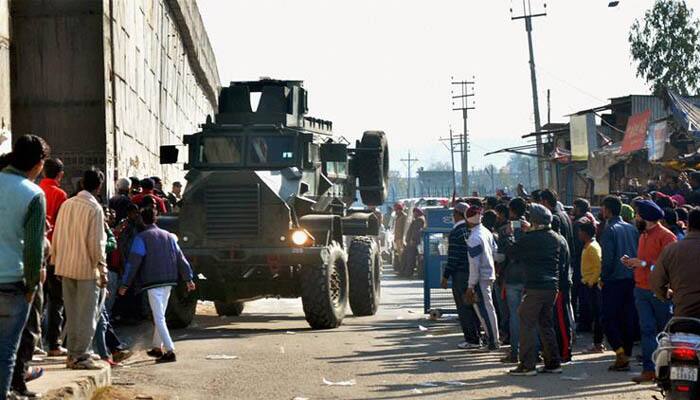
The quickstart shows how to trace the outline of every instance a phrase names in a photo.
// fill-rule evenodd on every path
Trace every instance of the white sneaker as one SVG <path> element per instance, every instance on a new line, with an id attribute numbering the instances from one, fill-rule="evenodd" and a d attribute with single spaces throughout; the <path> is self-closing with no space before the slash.
<path id="1" fill-rule="evenodd" d="M 456 346 L 460 349 L 467 350 L 478 349 L 482 347 L 480 344 L 474 343 L 470 343 L 465 341 L 460 343 Z"/>

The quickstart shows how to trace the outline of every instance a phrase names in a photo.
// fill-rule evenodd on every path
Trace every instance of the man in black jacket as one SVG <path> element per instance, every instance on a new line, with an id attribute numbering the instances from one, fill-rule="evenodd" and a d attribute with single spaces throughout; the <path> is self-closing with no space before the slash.
<path id="1" fill-rule="evenodd" d="M 539 372 L 550 373 L 561 373 L 561 363 L 553 323 L 553 312 L 559 281 L 560 260 L 568 257 L 568 249 L 563 238 L 551 229 L 552 214 L 548 209 L 538 204 L 532 204 L 530 211 L 530 220 L 531 226 L 523 236 L 507 252 L 507 256 L 523 263 L 525 274 L 525 294 L 518 312 L 520 321 L 520 364 L 508 374 L 519 376 L 536 376 L 537 344 L 535 334 L 539 331 L 545 365 Z"/>
<path id="2" fill-rule="evenodd" d="M 447 289 L 451 278 L 453 295 L 464 336 L 465 341 L 459 344 L 457 348 L 466 349 L 481 348 L 481 343 L 479 335 L 479 319 L 473 306 L 465 302 L 464 296 L 468 287 L 469 271 L 467 252 L 467 240 L 469 234 L 464 215 L 469 206 L 464 203 L 457 203 L 454 208 L 453 216 L 455 223 L 454 227 L 450 233 L 448 241 L 448 261 L 444 271 L 441 283 L 442 288 Z"/>
<path id="3" fill-rule="evenodd" d="M 572 272 L 570 258 L 567 256 L 566 260 L 562 260 L 560 273 L 559 288 L 554 310 L 555 326 L 561 358 L 563 362 L 567 362 L 571 361 L 571 354 L 574 320 L 574 315 L 571 303 Z M 571 220 L 559 201 L 556 192 L 549 189 L 544 189 L 541 194 L 541 204 L 547 208 L 552 214 L 552 221 L 551 225 L 552 231 L 559 233 L 566 241 L 568 248 L 567 254 L 574 248 L 574 240 Z"/>

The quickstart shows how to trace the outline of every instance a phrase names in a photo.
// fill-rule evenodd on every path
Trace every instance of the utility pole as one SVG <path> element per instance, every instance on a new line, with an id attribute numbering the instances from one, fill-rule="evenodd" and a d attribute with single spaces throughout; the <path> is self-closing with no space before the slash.
<path id="1" fill-rule="evenodd" d="M 445 141 L 449 140 L 449 145 L 448 150 L 450 151 L 451 161 L 452 189 L 452 193 L 453 197 L 456 197 L 456 180 L 455 161 L 454 157 L 455 149 L 455 145 L 453 135 L 453 131 L 451 127 L 450 128 L 449 135 L 448 139 L 441 138 L 440 141 Z"/>
<path id="2" fill-rule="evenodd" d="M 534 14 L 532 12 L 530 0 L 523 0 L 523 15 L 519 16 L 511 16 L 512 20 L 524 19 L 527 34 L 530 60 L 530 66 L 534 114 L 535 126 L 535 130 L 538 134 L 541 130 L 537 84 L 532 35 L 532 19 L 546 16 L 546 3 L 544 4 L 545 12 Z M 542 140 L 541 135 L 536 135 L 536 140 L 538 163 L 538 172 L 539 186 L 544 188 L 545 184 L 544 164 Z"/>
<path id="3" fill-rule="evenodd" d="M 469 174 L 468 154 L 469 150 L 468 129 L 468 111 L 476 109 L 475 108 L 472 101 L 472 106 L 469 105 L 469 97 L 474 97 L 474 81 L 453 81 L 450 83 L 454 86 L 458 86 L 460 91 L 459 94 L 455 95 L 453 90 L 453 111 L 462 111 L 463 127 L 463 132 L 461 140 L 461 168 L 462 190 L 465 195 L 469 194 Z M 455 100 L 459 101 L 459 106 L 455 106 Z M 471 94 L 469 92 L 471 88 Z"/>
<path id="4" fill-rule="evenodd" d="M 547 89 L 547 123 L 550 124 L 551 122 L 551 93 L 550 89 Z"/>
<path id="5" fill-rule="evenodd" d="M 411 154 L 409 149 L 407 158 L 399 160 L 405 162 L 407 162 L 407 198 L 412 198 L 411 193 L 411 179 L 412 163 L 415 162 L 420 161 L 416 158 L 411 158 Z"/>

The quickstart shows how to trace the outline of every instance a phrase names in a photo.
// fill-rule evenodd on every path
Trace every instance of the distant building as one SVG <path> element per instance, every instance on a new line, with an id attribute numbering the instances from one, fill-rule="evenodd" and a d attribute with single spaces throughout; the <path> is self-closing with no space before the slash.
<path id="1" fill-rule="evenodd" d="M 421 168 L 416 172 L 418 173 L 417 186 L 418 192 L 420 196 L 452 197 L 453 192 L 453 174 L 451 170 L 428 170 Z M 461 187 L 458 181 L 457 193 L 459 194 Z"/>

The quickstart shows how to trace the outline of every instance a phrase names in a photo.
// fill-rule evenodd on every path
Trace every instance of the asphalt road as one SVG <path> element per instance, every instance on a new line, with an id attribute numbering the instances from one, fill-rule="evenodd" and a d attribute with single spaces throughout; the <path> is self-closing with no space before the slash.
<path id="1" fill-rule="evenodd" d="M 510 377 L 505 374 L 509 367 L 499 363 L 500 353 L 467 352 L 455 348 L 461 337 L 456 322 L 449 317 L 429 322 L 422 313 L 422 282 L 397 279 L 387 272 L 383 282 L 382 307 L 376 316 L 359 318 L 347 317 L 339 330 L 311 331 L 304 319 L 300 300 L 263 300 L 248 304 L 242 317 L 219 318 L 209 303 L 200 303 L 195 324 L 188 329 L 173 331 L 176 342 L 177 364 L 156 365 L 141 352 L 132 358 L 125 367 L 114 371 L 113 384 L 163 399 L 394 399 L 429 398 L 511 399 L 517 398 L 582 399 L 651 399 L 653 386 L 641 386 L 630 383 L 631 374 L 606 372 L 613 354 L 586 356 L 575 354 L 573 365 L 565 366 L 562 376 Z M 146 348 L 151 334 L 150 326 L 144 325 L 124 331 L 125 338 L 135 343 L 135 348 Z M 588 337 L 579 337 L 577 351 L 589 346 Z M 235 356 L 235 359 L 211 360 L 206 356 Z M 326 383 L 349 382 L 350 386 L 330 386 Z"/>

